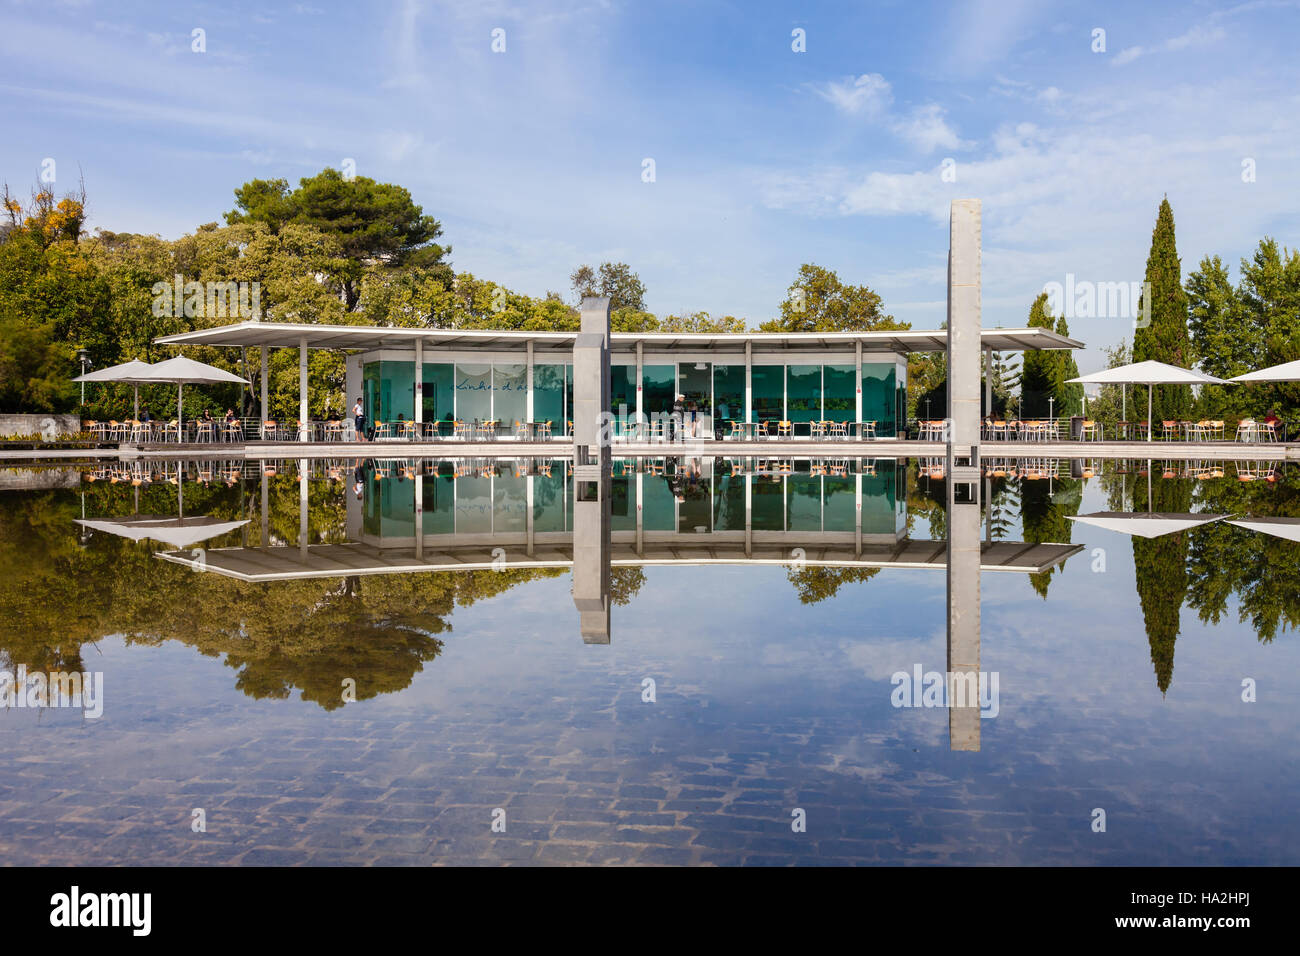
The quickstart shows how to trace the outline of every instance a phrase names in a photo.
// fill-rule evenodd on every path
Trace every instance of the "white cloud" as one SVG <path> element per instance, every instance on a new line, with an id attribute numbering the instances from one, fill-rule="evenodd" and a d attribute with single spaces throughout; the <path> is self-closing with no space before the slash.
<path id="1" fill-rule="evenodd" d="M 891 125 L 892 130 L 903 139 L 924 153 L 929 153 L 939 149 L 953 150 L 967 148 L 970 144 L 961 139 L 947 121 L 944 109 L 937 104 L 931 103 L 917 108 L 909 116 L 895 120 Z"/>
<path id="2" fill-rule="evenodd" d="M 853 115 L 878 116 L 887 111 L 892 104 L 892 91 L 890 83 L 879 73 L 861 74 L 858 78 L 848 77 L 840 81 L 832 81 L 820 87 L 815 87 L 817 93 L 840 110 Z"/>

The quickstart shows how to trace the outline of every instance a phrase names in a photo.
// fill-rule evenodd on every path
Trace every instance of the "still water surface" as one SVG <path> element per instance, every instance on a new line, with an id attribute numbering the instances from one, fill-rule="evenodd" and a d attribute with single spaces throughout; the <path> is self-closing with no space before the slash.
<path id="1" fill-rule="evenodd" d="M 978 750 L 955 750 L 945 707 L 899 707 L 895 674 L 946 670 L 946 483 L 938 462 L 716 460 L 616 461 L 612 491 L 609 644 L 584 642 L 571 588 L 573 482 L 565 462 L 342 462 L 313 464 L 304 484 L 296 461 L 6 473 L 0 500 L 0 669 L 103 673 L 102 717 L 67 708 L 10 706 L 0 717 L 0 849 L 9 863 L 1006 863 L 1298 863 L 1296 703 L 1300 546 L 1286 517 L 1300 515 L 1300 481 L 1293 469 L 1228 463 L 990 463 L 981 492 L 980 669 L 997 677 L 996 714 L 979 721 Z M 1078 515 L 1151 513 L 1261 519 L 1247 528 L 1218 519 L 1149 538 L 1069 519 Z"/>

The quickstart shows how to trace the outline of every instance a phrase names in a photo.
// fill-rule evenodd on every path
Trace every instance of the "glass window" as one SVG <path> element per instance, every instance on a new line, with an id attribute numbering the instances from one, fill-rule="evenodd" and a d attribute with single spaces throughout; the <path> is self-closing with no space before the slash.
<path id="1" fill-rule="evenodd" d="M 856 413 L 856 365 L 828 365 L 823 368 L 824 402 L 824 418 L 831 421 L 844 422 L 854 421 Z"/>
<path id="2" fill-rule="evenodd" d="M 745 417 L 745 365 L 714 365 L 713 372 L 714 403 L 716 408 L 715 419 L 715 428 L 721 428 L 724 434 L 729 433 L 728 420 L 743 421 Z"/>
<path id="3" fill-rule="evenodd" d="M 643 531 L 671 531 L 675 529 L 675 516 L 676 512 L 674 496 L 667 476 L 646 474 L 642 479 L 642 488 L 645 500 L 642 513 Z"/>
<path id="4" fill-rule="evenodd" d="M 895 532 L 895 502 L 896 484 L 895 461 L 886 459 L 876 459 L 874 474 L 863 474 L 861 478 L 862 492 L 862 529 L 864 534 L 887 534 Z"/>
<path id="5" fill-rule="evenodd" d="M 822 367 L 818 365 L 792 365 L 787 367 L 787 417 L 791 422 L 805 423 L 823 420 L 822 405 Z M 802 434 L 807 433 L 807 429 L 795 430 Z"/>
<path id="6" fill-rule="evenodd" d="M 562 434 L 565 417 L 564 406 L 564 393 L 565 383 L 564 366 L 557 364 L 540 364 L 534 366 L 534 420 L 542 422 L 551 421 L 554 434 Z"/>
<path id="7" fill-rule="evenodd" d="M 647 364 L 642 366 L 643 400 L 643 412 L 653 422 L 657 415 L 670 415 L 675 397 L 676 379 L 676 365 L 651 365 Z"/>
<path id="8" fill-rule="evenodd" d="M 773 422 L 785 419 L 784 402 L 784 384 L 785 369 L 784 365 L 752 365 L 752 392 L 753 414 L 752 420 L 758 422 Z"/>
<path id="9" fill-rule="evenodd" d="M 636 413 L 636 364 L 611 364 L 610 410 L 615 418 L 616 425 L 615 434 L 620 435 L 624 433 L 623 423 L 631 421 Z"/>
<path id="10" fill-rule="evenodd" d="M 527 408 L 526 364 L 498 364 L 493 366 L 493 408 L 492 417 L 503 424 L 506 433 L 512 433 L 516 422 L 525 421 Z"/>
<path id="11" fill-rule="evenodd" d="M 636 531 L 636 478 L 628 473 L 611 478 L 611 531 Z"/>
<path id="12" fill-rule="evenodd" d="M 864 363 L 862 367 L 863 384 L 863 421 L 876 421 L 876 434 L 882 436 L 894 436 L 896 432 L 896 375 L 894 363 Z"/>
<path id="13" fill-rule="evenodd" d="M 492 367 L 487 364 L 457 364 L 455 369 L 456 417 L 462 421 L 482 421 L 491 419 L 491 377 Z"/>
<path id="14" fill-rule="evenodd" d="M 425 423 L 440 422 L 451 422 L 454 418 L 454 369 L 451 363 L 425 363 L 423 371 L 423 415 Z M 451 435 L 451 427 L 442 428 L 444 434 Z"/>

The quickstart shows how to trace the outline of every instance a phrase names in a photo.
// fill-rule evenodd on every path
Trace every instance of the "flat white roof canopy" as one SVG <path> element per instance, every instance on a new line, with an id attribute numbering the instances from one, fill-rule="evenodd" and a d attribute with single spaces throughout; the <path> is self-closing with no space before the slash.
<path id="1" fill-rule="evenodd" d="M 305 338 L 308 348 L 365 350 L 414 348 L 418 340 L 427 349 L 499 349 L 524 348 L 530 340 L 537 351 L 571 352 L 578 331 L 466 330 L 248 321 L 160 337 L 155 341 L 161 345 L 258 346 L 297 348 Z M 860 341 L 864 352 L 904 354 L 947 350 L 946 331 L 904 331 L 781 333 L 612 333 L 611 349 L 618 352 L 633 351 L 639 342 L 647 350 L 713 351 L 743 353 L 748 342 L 754 352 L 770 353 L 853 349 Z M 1018 351 L 1083 348 L 1085 344 L 1045 328 L 1001 329 L 983 329 L 980 347 L 997 351 Z"/>

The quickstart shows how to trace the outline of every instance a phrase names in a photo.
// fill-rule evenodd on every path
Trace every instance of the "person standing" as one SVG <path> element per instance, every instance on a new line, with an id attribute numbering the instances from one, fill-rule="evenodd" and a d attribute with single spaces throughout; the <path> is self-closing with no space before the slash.
<path id="1" fill-rule="evenodd" d="M 357 441 L 366 441 L 366 419 L 362 399 L 358 396 L 352 410 L 354 418 L 354 427 Z"/>
<path id="2" fill-rule="evenodd" d="M 672 406 L 670 424 L 670 441 L 676 440 L 677 435 L 680 431 L 684 440 L 685 415 L 686 413 L 685 396 L 682 394 L 678 394 Z"/>

